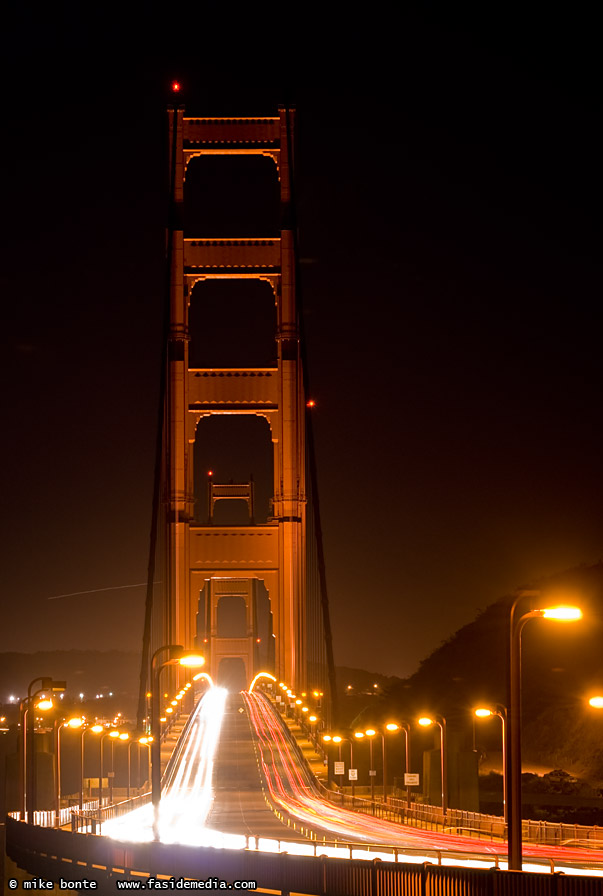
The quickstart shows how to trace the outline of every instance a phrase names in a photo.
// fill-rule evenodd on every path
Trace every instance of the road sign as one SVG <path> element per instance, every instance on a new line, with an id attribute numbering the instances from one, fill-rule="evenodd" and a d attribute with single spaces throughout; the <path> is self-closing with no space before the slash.
<path id="1" fill-rule="evenodd" d="M 357 769 L 353 769 L 351 767 L 348 771 L 348 776 L 350 781 L 354 781 L 358 780 L 358 773 Z"/>
<path id="2" fill-rule="evenodd" d="M 404 773 L 404 784 L 407 786 L 419 786 L 420 782 L 420 775 L 417 773 Z"/>
<path id="3" fill-rule="evenodd" d="M 345 773 L 345 762 L 335 761 L 334 764 L 334 774 L 337 775 L 344 775 Z"/>

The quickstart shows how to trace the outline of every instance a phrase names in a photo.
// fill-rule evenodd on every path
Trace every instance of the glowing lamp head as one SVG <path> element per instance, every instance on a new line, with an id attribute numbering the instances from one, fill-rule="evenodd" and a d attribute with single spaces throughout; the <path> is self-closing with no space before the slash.
<path id="1" fill-rule="evenodd" d="M 588 702 L 591 707 L 599 709 L 603 708 L 603 696 L 598 696 L 598 695 L 590 698 Z"/>
<path id="2" fill-rule="evenodd" d="M 428 727 L 432 725 L 433 724 L 433 720 L 431 718 L 427 717 L 422 717 L 418 719 L 418 724 L 422 726 L 423 727 Z"/>
<path id="3" fill-rule="evenodd" d="M 482 707 L 474 710 L 474 715 L 479 718 L 486 718 L 492 716 L 493 712 L 487 708 Z"/>
<path id="4" fill-rule="evenodd" d="M 300 699 L 296 699 L 295 702 L 296 705 L 302 705 L 302 702 L 304 702 Z"/>
<path id="5" fill-rule="evenodd" d="M 342 741 L 342 737 L 338 735 L 335 735 L 333 738 L 333 742 L 336 743 L 341 743 Z"/>
<path id="6" fill-rule="evenodd" d="M 109 732 L 109 736 L 114 739 L 116 739 L 120 737 L 120 735 L 119 731 L 115 730 L 113 730 Z"/>
<path id="7" fill-rule="evenodd" d="M 84 719 L 80 717 L 75 717 L 67 720 L 66 727 L 74 729 L 81 728 L 84 724 Z"/>
<path id="8" fill-rule="evenodd" d="M 331 735 L 325 734 L 327 735 L 323 735 L 323 741 L 328 742 L 330 742 L 332 739 Z"/>
<path id="9" fill-rule="evenodd" d="M 580 620 L 582 617 L 582 612 L 579 607 L 563 606 L 556 607 L 545 608 L 542 612 L 543 618 L 567 622 Z"/>
<path id="10" fill-rule="evenodd" d="M 179 658 L 179 664 L 183 666 L 192 667 L 199 667 L 205 665 L 205 659 L 203 656 L 196 654 L 188 654 Z"/>
<path id="11" fill-rule="evenodd" d="M 123 732 L 119 734 L 119 739 L 123 741 L 125 741 L 129 739 L 129 735 L 127 732 Z"/>
<path id="12" fill-rule="evenodd" d="M 375 736 L 377 732 L 376 731 L 375 729 L 369 728 L 370 729 L 366 729 L 365 734 L 367 737 L 371 737 Z"/>
<path id="13" fill-rule="evenodd" d="M 104 730 L 102 725 L 93 725 L 89 730 L 96 734 L 99 734 Z"/>
<path id="14" fill-rule="evenodd" d="M 364 738 L 365 735 L 364 732 L 354 732 L 354 737 L 358 739 L 360 739 Z"/>
<path id="15" fill-rule="evenodd" d="M 309 717 L 309 721 L 312 723 L 316 722 L 317 720 L 317 716 L 313 715 L 310 715 Z"/>
<path id="16" fill-rule="evenodd" d="M 53 701 L 49 698 L 45 698 L 38 702 L 36 709 L 43 711 L 47 711 L 53 708 Z"/>
<path id="17" fill-rule="evenodd" d="M 400 726 L 398 724 L 394 723 L 389 723 L 385 726 L 387 731 L 395 731 L 399 730 Z"/>

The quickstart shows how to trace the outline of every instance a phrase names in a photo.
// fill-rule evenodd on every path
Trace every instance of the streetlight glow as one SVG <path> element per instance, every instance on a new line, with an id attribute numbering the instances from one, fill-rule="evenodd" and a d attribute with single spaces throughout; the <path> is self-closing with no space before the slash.
<path id="1" fill-rule="evenodd" d="M 603 708 L 603 696 L 594 696 L 588 700 L 589 705 L 595 708 L 599 709 Z"/>
<path id="2" fill-rule="evenodd" d="M 427 727 L 432 725 L 433 724 L 433 720 L 431 718 L 427 717 L 422 717 L 418 719 L 418 724 L 422 726 L 423 727 Z"/>
<path id="3" fill-rule="evenodd" d="M 579 607 L 564 606 L 554 607 L 546 608 L 542 610 L 542 618 L 551 619 L 558 621 L 576 621 L 581 619 L 583 615 Z"/>
<path id="4" fill-rule="evenodd" d="M 178 661 L 180 665 L 192 667 L 197 667 L 205 665 L 205 659 L 203 656 L 195 654 L 189 654 L 184 656 L 180 657 Z"/>
<path id="5" fill-rule="evenodd" d="M 478 708 L 474 710 L 475 716 L 479 718 L 485 718 L 489 717 L 493 715 L 493 713 L 490 709 L 486 708 Z"/>
<path id="6" fill-rule="evenodd" d="M 389 723 L 385 725 L 387 731 L 395 731 L 399 730 L 400 726 L 398 724 L 394 723 Z"/>

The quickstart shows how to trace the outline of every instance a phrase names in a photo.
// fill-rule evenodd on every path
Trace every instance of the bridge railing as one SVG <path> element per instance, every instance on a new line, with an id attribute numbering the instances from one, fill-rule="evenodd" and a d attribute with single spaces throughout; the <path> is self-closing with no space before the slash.
<path id="1" fill-rule="evenodd" d="M 71 822 L 71 828 L 73 832 L 102 833 L 102 823 L 111 819 L 120 817 L 150 802 L 151 798 L 151 791 L 137 796 L 121 802 L 105 805 L 101 808 L 85 808 L 82 812 L 72 808 L 70 812 L 70 816 L 65 823 Z"/>
<path id="2" fill-rule="evenodd" d="M 100 882 L 112 882 L 112 893 L 118 880 L 135 880 L 144 885 L 149 878 L 179 879 L 208 882 L 205 888 L 215 888 L 214 879 L 232 884 L 235 880 L 248 883 L 247 889 L 256 889 L 284 894 L 295 892 L 316 896 L 378 896 L 388 893 L 409 896 L 562 896 L 601 896 L 603 891 L 602 877 L 561 875 L 549 872 L 526 873 L 502 870 L 496 867 L 453 867 L 414 858 L 380 847 L 362 859 L 357 857 L 358 844 L 350 845 L 349 857 L 328 855 L 328 844 L 316 843 L 310 855 L 295 855 L 291 841 L 279 841 L 279 851 L 260 851 L 256 838 L 248 838 L 246 847 L 238 850 L 195 847 L 158 843 L 120 843 L 107 838 L 90 836 L 28 825 L 8 818 L 6 829 L 6 850 L 18 866 L 47 880 L 58 879 L 97 881 L 101 892 L 110 892 Z M 485 860 L 493 864 L 494 856 Z"/>

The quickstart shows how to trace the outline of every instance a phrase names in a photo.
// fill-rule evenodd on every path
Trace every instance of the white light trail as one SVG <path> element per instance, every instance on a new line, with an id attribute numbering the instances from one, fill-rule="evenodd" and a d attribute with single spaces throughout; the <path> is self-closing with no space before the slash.
<path id="1" fill-rule="evenodd" d="M 159 833 L 161 842 L 191 845 L 226 845 L 226 841 L 236 849 L 245 845 L 245 837 L 221 835 L 204 827 L 213 799 L 212 783 L 213 761 L 221 727 L 227 693 L 223 688 L 214 687 L 209 689 L 195 710 L 189 735 L 183 744 L 177 767 L 171 778 L 164 787 L 159 812 Z M 119 818 L 103 823 L 103 834 L 115 839 L 133 842 L 152 840 L 152 805 L 148 804 Z"/>

